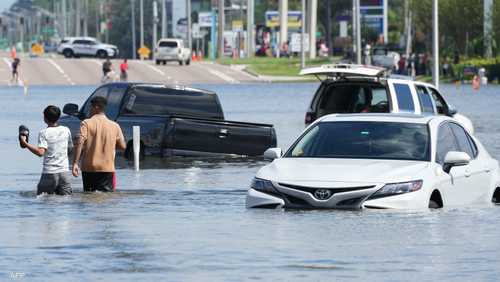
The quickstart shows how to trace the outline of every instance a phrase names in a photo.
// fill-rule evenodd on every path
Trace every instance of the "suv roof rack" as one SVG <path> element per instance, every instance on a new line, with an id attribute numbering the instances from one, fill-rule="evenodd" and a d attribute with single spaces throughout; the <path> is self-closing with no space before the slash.
<path id="1" fill-rule="evenodd" d="M 380 78 L 388 76 L 388 71 L 384 68 L 374 66 L 370 66 L 353 64 L 329 64 L 316 67 L 302 69 L 299 74 L 302 75 L 315 75 L 319 79 L 318 75 L 325 75 L 328 77 L 345 77 L 350 76 L 361 77 L 365 77 Z"/>

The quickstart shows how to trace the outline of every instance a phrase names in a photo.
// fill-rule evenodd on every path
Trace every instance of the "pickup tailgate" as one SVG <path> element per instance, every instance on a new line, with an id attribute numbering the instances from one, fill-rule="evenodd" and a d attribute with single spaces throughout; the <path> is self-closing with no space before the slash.
<path id="1" fill-rule="evenodd" d="M 263 154 L 265 150 L 272 147 L 276 147 L 276 136 L 275 131 L 272 125 L 205 119 L 199 119 L 187 117 L 171 117 L 166 136 L 166 148 L 171 149 L 193 151 L 216 153 L 241 155 L 252 156 L 258 156 Z"/>

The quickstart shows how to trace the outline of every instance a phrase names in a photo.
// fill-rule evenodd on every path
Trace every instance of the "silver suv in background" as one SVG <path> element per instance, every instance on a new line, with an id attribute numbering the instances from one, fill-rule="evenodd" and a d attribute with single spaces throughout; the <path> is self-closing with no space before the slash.
<path id="1" fill-rule="evenodd" d="M 76 57 L 86 56 L 102 58 L 117 57 L 119 53 L 117 46 L 108 44 L 101 43 L 97 39 L 90 37 L 65 37 L 60 43 L 57 49 L 58 53 L 63 55 L 67 58 Z"/>
<path id="2" fill-rule="evenodd" d="M 184 43 L 182 39 L 168 38 L 164 38 L 159 40 L 154 50 L 155 54 L 155 59 L 157 66 L 161 63 L 165 64 L 169 61 L 175 61 L 179 63 L 179 65 L 189 65 L 191 61 L 191 50 L 184 47 Z"/>

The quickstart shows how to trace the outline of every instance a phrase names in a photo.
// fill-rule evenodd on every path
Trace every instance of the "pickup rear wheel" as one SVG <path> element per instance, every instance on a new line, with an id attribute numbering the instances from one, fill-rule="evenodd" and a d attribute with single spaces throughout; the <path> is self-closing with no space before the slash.
<path id="1" fill-rule="evenodd" d="M 129 161 L 133 161 L 134 157 L 133 146 L 133 141 L 129 141 L 127 144 L 126 151 L 125 149 L 124 155 L 125 159 L 126 159 Z M 140 160 L 144 160 L 145 158 L 144 145 L 142 141 L 141 140 L 140 147 L 140 154 L 139 158 Z"/>
<path id="2" fill-rule="evenodd" d="M 181 60 L 179 61 L 179 65 L 181 65 L 182 66 L 184 62 Z"/>

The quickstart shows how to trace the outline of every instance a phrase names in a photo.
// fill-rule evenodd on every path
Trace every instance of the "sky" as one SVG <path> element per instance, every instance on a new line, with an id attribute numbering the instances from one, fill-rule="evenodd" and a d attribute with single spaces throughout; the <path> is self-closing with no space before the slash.
<path id="1" fill-rule="evenodd" d="M 16 0 L 0 0 L 0 12 L 1 12 L 10 7 Z"/>

